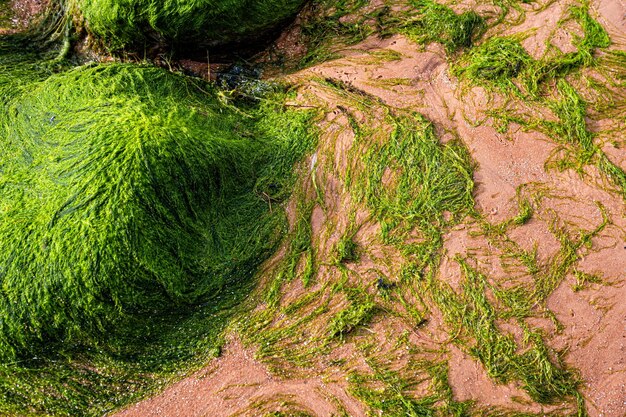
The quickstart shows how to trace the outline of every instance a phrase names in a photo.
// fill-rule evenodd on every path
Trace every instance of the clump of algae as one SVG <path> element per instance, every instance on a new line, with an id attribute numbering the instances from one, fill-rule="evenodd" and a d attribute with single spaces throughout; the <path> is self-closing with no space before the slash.
<path id="1" fill-rule="evenodd" d="M 154 0 L 69 0 L 74 13 L 83 16 L 90 31 L 101 39 L 109 47 L 114 50 L 130 47 L 142 47 L 146 44 L 163 43 L 171 44 L 198 43 L 207 46 L 231 42 L 258 36 L 282 23 L 295 14 L 303 4 L 303 0 Z"/>
<path id="2" fill-rule="evenodd" d="M 247 279 L 277 241 L 283 226 L 282 217 L 269 214 L 267 202 L 254 191 L 256 185 L 280 187 L 268 179 L 263 167 L 276 165 L 272 157 L 285 157 L 284 139 L 264 132 L 254 117 L 246 117 L 226 106 L 188 80 L 153 67 L 119 64 L 81 68 L 55 75 L 26 87 L 23 93 L 11 99 L 2 115 L 0 173 L 0 309 L 4 315 L 0 325 L 0 351 L 5 358 L 33 348 L 33 344 L 57 341 L 88 343 L 124 324 L 128 317 L 187 308 L 206 301 L 231 281 Z"/>
<path id="3" fill-rule="evenodd" d="M 137 399 L 184 371 L 197 367 L 219 352 L 223 329 L 251 289 L 258 266 L 274 251 L 288 226 L 282 204 L 289 197 L 295 178 L 294 165 L 314 146 L 316 133 L 312 126 L 316 111 L 283 105 L 291 92 L 282 86 L 268 85 L 263 97 L 238 101 L 201 80 L 180 76 L 148 65 L 118 64 L 76 66 L 78 58 L 71 55 L 71 3 L 52 1 L 47 12 L 24 32 L 0 37 L 0 248 L 0 415 L 101 415 Z"/>

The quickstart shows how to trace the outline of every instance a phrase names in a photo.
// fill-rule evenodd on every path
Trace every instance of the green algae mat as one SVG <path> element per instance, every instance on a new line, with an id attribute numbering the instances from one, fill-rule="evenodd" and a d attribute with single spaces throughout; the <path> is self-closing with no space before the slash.
<path id="1" fill-rule="evenodd" d="M 311 111 L 284 107 L 289 91 L 280 85 L 266 85 L 262 99 L 235 99 L 202 80 L 182 76 L 148 65 L 115 63 L 78 65 L 58 57 L 58 46 L 44 44 L 39 33 L 4 36 L 0 40 L 0 338 L 0 415 L 101 415 L 159 388 L 183 369 L 193 369 L 219 353 L 221 330 L 250 289 L 258 266 L 274 251 L 288 224 L 279 203 L 288 197 L 294 181 L 293 167 L 312 146 L 316 138 Z"/>
<path id="2" fill-rule="evenodd" d="M 303 5 L 303 0 L 117 0 L 52 1 L 50 10 L 31 32 L 0 36 L 0 386 L 0 415 L 101 416 L 154 393 L 220 354 L 224 329 L 243 326 L 242 338 L 259 346 L 258 357 L 285 359 L 285 364 L 308 368 L 308 360 L 355 335 L 353 331 L 386 312 L 383 308 L 401 300 L 414 329 L 427 324 L 431 308 L 436 308 L 455 336 L 449 341 L 480 362 L 495 383 L 517 382 L 539 404 L 567 403 L 573 413 L 586 416 L 577 373 L 564 367 L 538 331 L 523 327 L 525 342 L 519 345 L 496 325 L 502 316 L 523 320 L 554 291 L 577 260 L 578 250 L 609 222 L 573 240 L 559 234 L 562 248 L 541 272 L 535 254 L 509 249 L 503 256 L 526 262 L 534 287 L 494 288 L 503 301 L 498 305 L 484 294 L 491 288 L 487 277 L 460 256 L 456 258 L 463 279 L 460 293 L 436 279 L 446 233 L 468 216 L 493 242 L 505 242 L 507 230 L 533 218 L 531 200 L 520 200 L 520 215 L 493 226 L 474 208 L 474 162 L 459 137 L 442 144 L 433 124 L 415 112 L 394 110 L 350 84 L 328 78 L 314 81 L 339 98 L 355 140 L 348 154 L 349 168 L 335 175 L 345 177 L 346 193 L 381 225 L 381 241 L 398 251 L 404 261 L 396 277 L 377 276 L 374 296 L 368 287 L 349 286 L 347 264 L 357 262 L 363 251 L 356 241 L 356 216 L 332 252 L 331 265 L 343 274 L 342 279 L 281 307 L 282 284 L 300 278 L 305 288 L 317 279 L 319 265 L 313 239 L 312 212 L 317 203 L 324 207 L 323 185 L 310 176 L 317 200 L 291 191 L 311 171 L 297 169 L 304 156 L 316 148 L 318 110 L 286 104 L 295 94 L 289 87 L 261 82 L 254 98 L 144 63 L 86 63 L 70 52 L 72 42 L 88 33 L 102 50 L 122 56 L 156 47 L 172 50 L 189 44 L 201 48 L 260 37 L 286 23 Z M 574 40 L 577 52 L 557 53 L 538 60 L 531 57 L 515 37 L 493 36 L 481 39 L 520 2 L 501 1 L 502 16 L 482 16 L 473 11 L 457 12 L 434 1 L 410 0 L 406 10 L 395 12 L 386 7 L 355 20 L 343 18 L 370 3 L 366 0 L 319 0 L 311 5 L 327 10 L 302 26 L 311 44 L 297 68 L 335 56 L 333 46 L 354 44 L 375 33 L 367 25 L 376 24 L 381 37 L 398 32 L 421 45 L 440 43 L 458 80 L 553 109 L 555 121 L 540 122 L 522 114 L 502 113 L 501 122 L 537 127 L 555 141 L 571 147 L 574 167 L 596 166 L 623 196 L 626 176 L 593 142 L 585 117 L 587 104 L 566 77 L 594 67 L 610 39 L 588 14 L 588 5 L 570 8 L 571 18 L 581 26 L 581 37 Z M 412 364 L 432 381 L 432 395 L 417 400 L 409 393 L 415 382 L 366 353 L 372 374 L 347 373 L 350 393 L 374 412 L 404 415 L 532 415 L 486 409 L 455 399 L 448 381 L 448 362 L 439 358 Z M 326 312 L 325 291 L 345 296 L 346 308 L 333 312 L 320 339 L 307 322 Z M 283 242 L 285 253 L 263 278 L 270 282 L 258 287 L 257 272 Z M 295 204 L 293 228 L 289 229 L 283 205 L 288 200 Z M 400 289 L 410 289 L 422 307 L 405 301 Z M 408 348 L 408 332 L 398 336 L 395 350 Z M 602 58 L 616 60 L 623 69 L 624 55 L 617 52 Z M 376 127 L 356 117 L 345 107 L 362 112 Z M 392 187 L 384 179 L 391 170 L 398 172 Z M 245 315 L 258 300 L 266 307 Z M 399 54 L 371 56 L 398 61 Z M 553 81 L 554 95 L 542 94 Z M 378 346 L 362 344 L 363 353 Z M 316 342 L 303 349 L 303 340 Z M 322 307 L 306 311 L 318 301 Z M 417 231 L 424 241 L 412 239 Z"/>
<path id="3" fill-rule="evenodd" d="M 193 43 L 207 46 L 249 39 L 265 32 L 284 22 L 295 14 L 304 3 L 303 0 L 205 0 L 199 1 L 181 0 L 75 0 L 77 14 L 83 16 L 89 31 L 99 37 L 113 50 L 131 46 L 140 47 L 157 42 L 172 44 Z"/>

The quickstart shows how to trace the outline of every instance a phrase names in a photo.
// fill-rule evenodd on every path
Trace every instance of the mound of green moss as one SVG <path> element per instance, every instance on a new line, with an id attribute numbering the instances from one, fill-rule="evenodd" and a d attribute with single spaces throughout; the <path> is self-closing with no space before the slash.
<path id="1" fill-rule="evenodd" d="M 284 224 L 276 209 L 271 214 L 265 197 L 283 188 L 267 175 L 269 170 L 282 179 L 300 153 L 278 135 L 273 136 L 258 120 L 216 100 L 215 95 L 203 91 L 192 81 L 156 68 L 120 64 L 75 69 L 32 84 L 8 101 L 0 119 L 0 358 L 32 351 L 39 345 L 60 342 L 77 345 L 99 343 L 135 316 L 149 317 L 207 302 L 234 280 L 246 280 L 274 246 Z"/>
<path id="2" fill-rule="evenodd" d="M 161 43 L 172 44 L 191 44 L 197 46 L 207 46 L 254 38 L 284 22 L 296 13 L 305 0 L 74 0 L 77 8 L 85 19 L 88 30 L 105 42 L 108 47 L 114 50 L 126 47 L 139 47 L 149 44 Z"/>

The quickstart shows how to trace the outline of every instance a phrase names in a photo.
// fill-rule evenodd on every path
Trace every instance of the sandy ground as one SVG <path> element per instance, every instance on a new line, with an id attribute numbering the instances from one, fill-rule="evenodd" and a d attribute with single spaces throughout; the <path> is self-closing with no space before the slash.
<path id="1" fill-rule="evenodd" d="M 236 412 L 243 410 L 242 416 L 253 416 L 272 411 L 280 411 L 280 404 L 269 402 L 272 408 L 264 410 L 267 400 L 297 402 L 302 410 L 321 415 L 332 415 L 336 409 L 330 398 L 339 397 L 344 401 L 351 415 L 363 415 L 363 411 L 358 403 L 347 396 L 338 383 L 324 381 L 320 378 L 294 379 L 286 381 L 275 378 L 260 364 L 254 360 L 254 352 L 244 348 L 237 339 L 233 339 L 227 345 L 222 356 L 214 361 L 209 367 L 173 385 L 160 395 L 146 402 L 138 404 L 118 414 L 125 417 L 136 416 L 150 417 L 155 416 L 174 416 L 181 417 L 204 416 L 229 416 Z"/>
<path id="2" fill-rule="evenodd" d="M 387 40 L 371 39 L 344 52 L 345 58 L 320 65 L 293 76 L 293 80 L 303 85 L 302 96 L 314 96 L 329 106 L 322 141 L 334 151 L 329 161 L 322 158 L 317 163 L 330 163 L 340 170 L 347 164 L 347 151 L 353 138 L 339 127 L 346 124 L 332 100 L 305 82 L 312 76 L 340 80 L 376 97 L 392 107 L 415 109 L 433 121 L 445 141 L 445 129 L 455 130 L 466 144 L 478 165 L 475 175 L 477 208 L 494 222 L 511 217 L 517 212 L 516 191 L 522 185 L 542 184 L 560 197 L 546 201 L 546 207 L 574 225 L 590 230 L 602 221 L 596 202 L 601 202 L 611 216 L 612 224 L 603 231 L 594 245 L 577 267 L 589 273 L 600 273 L 612 283 L 607 286 L 595 285 L 578 292 L 571 290 L 575 279 L 569 275 L 549 298 L 547 304 L 564 327 L 558 332 L 548 319 L 535 323 L 548 331 L 550 346 L 566 350 L 565 363 L 579 371 L 584 383 L 583 391 L 590 417 L 622 417 L 626 415 L 626 233 L 625 203 L 617 196 L 593 186 L 571 172 L 546 171 L 545 165 L 556 144 L 539 134 L 513 129 L 507 134 L 499 133 L 487 123 L 477 126 L 474 122 L 482 116 L 479 110 L 490 107 L 488 96 L 478 89 L 468 95 L 460 96 L 458 81 L 450 77 L 442 49 L 434 46 L 422 51 L 404 37 L 396 36 Z M 254 357 L 254 350 L 245 349 L 235 337 L 227 346 L 222 357 L 216 360 L 206 369 L 174 385 L 158 396 L 135 405 L 116 415 L 125 417 L 262 415 L 266 411 L 280 411 L 281 401 L 298 403 L 302 410 L 317 416 L 336 416 L 338 403 L 352 416 L 366 415 L 363 407 L 346 392 L 346 383 L 339 378 L 324 382 L 315 372 L 324 373 L 323 369 L 308 370 L 310 377 L 290 379 L 271 375 Z M 478 362 L 456 348 L 451 348 L 449 382 L 457 400 L 473 400 L 483 406 L 513 407 L 520 411 L 538 413 L 549 412 L 552 408 L 534 404 L 517 383 L 498 385 L 491 380 Z M 453 255 L 473 250 L 483 270 L 496 276 L 507 274 L 496 263 L 497 252 L 485 240 L 474 237 L 462 227 L 449 233 L 445 239 L 446 254 L 439 275 L 453 285 L 461 278 Z M 341 211 L 351 204 L 339 182 L 326 178 L 326 212 L 314 210 L 313 227 L 316 236 L 322 235 L 325 223 L 334 218 L 335 232 L 328 232 L 320 242 L 322 252 L 336 240 L 342 227 Z M 511 238 L 522 248 L 531 249 L 537 245 L 539 259 L 546 259 L 558 251 L 559 243 L 549 231 L 546 222 L 538 219 L 511 232 Z M 525 46 L 537 56 L 542 53 L 549 30 L 545 28 L 558 21 L 565 8 L 558 1 L 551 8 L 528 15 L 521 28 L 535 34 L 525 39 Z M 626 6 L 622 0 L 603 0 L 593 3 L 599 19 L 617 40 L 626 33 Z M 372 62 L 372 51 L 391 50 L 401 54 L 401 59 L 387 62 Z M 364 243 L 379 230 L 374 225 L 356 236 Z M 567 52 L 568 35 L 556 33 L 555 40 Z M 402 324 L 378 323 L 372 329 L 389 327 L 398 332 L 403 330 Z M 294 298 L 305 290 L 294 285 L 285 295 L 286 299 Z M 407 81 L 391 87 L 383 81 L 402 78 Z M 365 259 L 365 270 L 377 259 Z M 357 355 L 347 345 L 344 354 Z"/>
<path id="3" fill-rule="evenodd" d="M 313 75 L 340 80 L 379 98 L 392 107 L 417 109 L 442 129 L 454 129 L 469 148 L 478 165 L 475 176 L 477 207 L 493 221 L 503 220 L 517 213 L 516 189 L 525 184 L 543 184 L 565 196 L 548 203 L 550 208 L 573 223 L 590 230 L 602 220 L 595 202 L 600 201 L 612 216 L 613 224 L 602 233 L 598 249 L 584 257 L 578 268 L 590 273 L 602 273 L 613 285 L 589 288 L 579 292 L 572 291 L 573 277 L 568 277 L 549 298 L 548 305 L 565 328 L 559 334 L 550 323 L 537 323 L 553 333 L 550 342 L 553 346 L 567 350 L 566 363 L 579 370 L 584 382 L 584 392 L 590 416 L 621 417 L 626 415 L 626 291 L 625 284 L 626 258 L 624 204 L 619 197 L 591 186 L 572 173 L 546 172 L 545 163 L 556 145 L 541 135 L 519 131 L 502 135 L 487 124 L 478 127 L 471 121 L 489 104 L 487 96 L 479 90 L 469 96 L 459 97 L 457 81 L 450 77 L 442 49 L 434 47 L 421 51 L 405 38 L 398 36 L 385 40 L 372 39 L 344 53 L 345 58 L 317 66 L 295 76 L 299 82 Z M 284 379 L 272 376 L 254 357 L 253 351 L 244 349 L 236 338 L 227 345 L 223 356 L 199 373 L 172 386 L 160 395 L 125 410 L 118 416 L 210 416 L 249 415 L 251 405 L 262 415 L 264 399 L 277 406 L 281 399 L 298 402 L 303 411 L 320 416 L 330 416 L 336 413 L 336 398 L 351 416 L 365 415 L 363 408 L 345 392 L 345 384 L 340 381 L 325 383 L 318 377 L 299 379 Z M 550 409 L 533 403 L 516 384 L 498 385 L 491 381 L 480 364 L 454 347 L 451 351 L 449 380 L 457 400 L 473 400 L 484 406 L 511 406 L 512 397 L 526 399 L 524 411 L 540 413 Z M 465 253 L 469 248 L 482 249 L 479 260 L 491 274 L 503 274 L 494 261 L 494 255 L 485 241 L 479 241 L 461 229 L 446 235 L 446 255 L 439 274 L 453 284 L 459 279 L 458 270 L 451 260 L 455 253 Z M 512 238 L 522 247 L 530 249 L 537 244 L 539 256 L 546 258 L 558 250 L 558 243 L 540 220 L 514 230 Z M 557 2 L 553 7 L 529 16 L 522 25 L 523 30 L 534 29 L 535 35 L 526 39 L 525 45 L 534 55 L 540 55 L 549 26 L 559 20 L 565 8 Z M 621 0 L 605 0 L 594 3 L 600 20 L 616 39 L 625 34 L 626 8 Z M 340 167 L 346 164 L 346 151 L 352 139 L 344 133 L 332 132 L 341 117 L 336 110 L 327 118 L 326 135 L 334 141 L 334 164 Z M 327 185 L 326 196 L 338 210 L 349 205 L 339 186 Z M 371 51 L 392 50 L 400 53 L 402 58 L 391 62 L 371 63 Z M 329 215 L 317 210 L 313 216 L 313 228 L 319 233 Z M 409 82 L 390 87 L 381 81 L 403 78 Z M 567 51 L 567 34 L 556 34 L 555 39 L 565 39 L 561 49 Z M 332 235 L 326 241 L 326 246 L 338 238 Z"/>

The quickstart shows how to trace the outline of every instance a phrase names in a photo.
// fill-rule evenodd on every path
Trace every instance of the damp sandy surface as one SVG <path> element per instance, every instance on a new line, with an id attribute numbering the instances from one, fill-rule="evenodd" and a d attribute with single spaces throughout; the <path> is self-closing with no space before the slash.
<path id="1" fill-rule="evenodd" d="M 278 398 L 286 402 L 297 402 L 302 410 L 322 416 L 330 416 L 337 412 L 336 407 L 330 399 L 337 397 L 342 398 L 351 415 L 364 415 L 358 403 L 346 396 L 344 389 L 339 383 L 329 382 L 316 378 L 283 380 L 274 376 L 264 367 L 254 360 L 254 351 L 244 348 L 239 340 L 233 339 L 225 347 L 222 356 L 214 361 L 206 368 L 168 388 L 160 395 L 131 407 L 115 415 L 122 417 L 146 417 L 167 416 L 186 417 L 205 416 L 226 417 L 236 413 L 241 416 L 255 416 L 267 412 L 281 411 L 280 406 L 265 410 L 266 401 Z"/>

